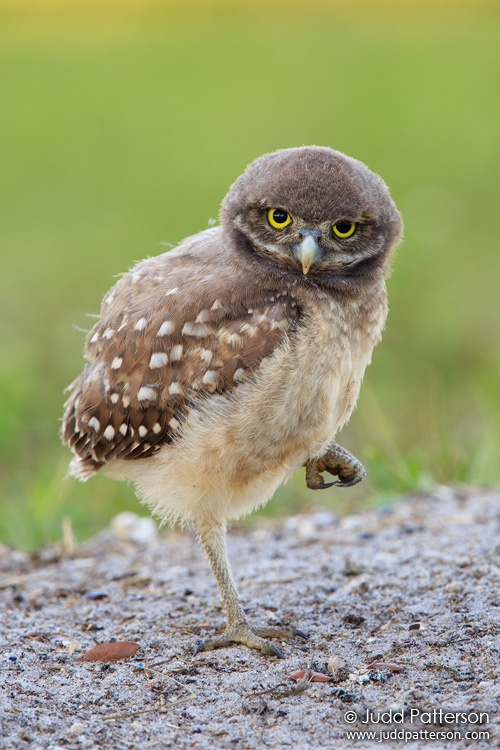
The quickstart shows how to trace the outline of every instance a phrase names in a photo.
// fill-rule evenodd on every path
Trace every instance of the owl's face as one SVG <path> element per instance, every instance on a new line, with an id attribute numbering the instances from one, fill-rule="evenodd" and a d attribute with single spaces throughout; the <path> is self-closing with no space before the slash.
<path id="1" fill-rule="evenodd" d="M 254 252 L 291 272 L 317 280 L 356 273 L 357 268 L 363 268 L 386 256 L 401 234 L 401 218 L 383 181 L 360 162 L 327 148 L 305 147 L 274 152 L 254 161 L 232 187 L 223 203 L 221 216 L 224 227 L 232 228 L 248 239 Z"/>

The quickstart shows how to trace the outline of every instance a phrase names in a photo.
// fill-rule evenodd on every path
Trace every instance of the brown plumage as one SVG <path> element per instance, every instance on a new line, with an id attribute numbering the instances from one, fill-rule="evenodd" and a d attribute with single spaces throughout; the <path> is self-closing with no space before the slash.
<path id="1" fill-rule="evenodd" d="M 228 616 L 226 634 L 200 645 L 205 649 L 237 642 L 279 655 L 277 647 L 262 636 L 286 638 L 293 630 L 249 627 L 237 595 L 225 551 L 225 521 L 243 515 L 266 501 L 297 466 L 305 465 L 307 485 L 315 489 L 325 487 L 322 471 L 336 475 L 340 486 L 350 486 L 364 477 L 362 465 L 332 440 L 354 408 L 364 370 L 382 331 L 387 311 L 385 281 L 390 253 L 401 236 L 401 219 L 383 181 L 361 163 L 329 148 L 307 147 L 279 151 L 257 159 L 232 186 L 221 207 L 221 226 L 195 235 L 170 252 L 140 263 L 105 296 L 99 321 L 89 335 L 85 349 L 89 365 L 72 384 L 63 425 L 63 438 L 75 453 L 70 472 L 84 480 L 100 469 L 112 477 L 134 481 L 139 495 L 162 519 L 193 523 L 212 564 Z"/>

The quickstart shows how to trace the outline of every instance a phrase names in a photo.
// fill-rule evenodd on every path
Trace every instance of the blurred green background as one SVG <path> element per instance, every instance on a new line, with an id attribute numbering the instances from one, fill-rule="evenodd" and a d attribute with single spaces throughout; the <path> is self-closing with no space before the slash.
<path id="1" fill-rule="evenodd" d="M 500 257 L 498 235 L 500 172 L 498 75 L 500 71 L 500 9 L 498 3 L 284 2 L 102 2 L 92 4 L 0 3 L 0 329 L 3 349 L 0 364 L 1 541 L 30 549 L 60 538 L 62 517 L 69 516 L 80 539 L 98 530 L 121 508 L 139 509 L 131 487 L 99 477 L 84 485 L 65 477 L 70 452 L 57 441 L 64 389 L 81 369 L 84 334 L 79 329 L 93 326 L 86 313 L 98 313 L 103 294 L 136 260 L 165 251 L 165 245 L 207 227 L 229 185 L 256 156 L 276 148 L 308 144 L 330 145 L 362 160 L 385 178 L 405 218 L 406 232 L 389 284 L 391 310 L 387 330 L 367 373 L 358 408 L 340 441 L 367 466 L 369 479 L 353 491 L 314 493 L 306 489 L 301 472 L 268 504 L 267 513 L 290 512 L 320 504 L 347 511 L 441 482 L 498 483 L 500 408 Z"/>

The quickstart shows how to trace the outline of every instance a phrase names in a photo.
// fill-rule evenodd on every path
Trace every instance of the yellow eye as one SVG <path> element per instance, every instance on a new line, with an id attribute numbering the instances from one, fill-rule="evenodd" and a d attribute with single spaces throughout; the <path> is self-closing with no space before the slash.
<path id="1" fill-rule="evenodd" d="M 273 208 L 267 212 L 267 219 L 271 227 L 280 230 L 284 228 L 289 225 L 292 221 L 291 216 L 285 211 L 281 209 Z"/>
<path id="2" fill-rule="evenodd" d="M 348 238 L 352 236 L 356 230 L 357 226 L 354 222 L 344 221 L 339 221 L 333 225 L 333 231 L 336 236 L 342 239 Z"/>

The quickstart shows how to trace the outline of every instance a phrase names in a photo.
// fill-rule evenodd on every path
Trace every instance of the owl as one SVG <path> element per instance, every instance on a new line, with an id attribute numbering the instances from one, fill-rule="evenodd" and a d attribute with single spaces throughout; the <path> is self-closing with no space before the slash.
<path id="1" fill-rule="evenodd" d="M 352 486 L 365 476 L 362 464 L 334 441 L 354 409 L 364 372 L 382 332 L 387 313 L 386 284 L 391 253 L 401 238 L 402 220 L 383 180 L 358 161 L 330 148 L 313 146 L 279 150 L 254 160 L 230 188 L 220 207 L 220 225 L 189 237 L 173 250 L 139 263 L 104 296 L 100 317 L 87 339 L 85 352 L 88 364 L 70 386 L 61 436 L 74 453 L 69 472 L 83 481 L 97 473 L 133 482 L 139 498 L 163 521 L 193 525 L 210 562 L 228 619 L 223 633 L 198 643 L 195 652 L 239 643 L 277 657 L 282 655 L 276 643 L 302 633 L 292 628 L 255 626 L 248 621 L 233 579 L 226 550 L 226 524 L 264 504 L 297 467 L 305 467 L 306 484 L 313 489 Z M 338 479 L 325 483 L 324 472 Z"/>

